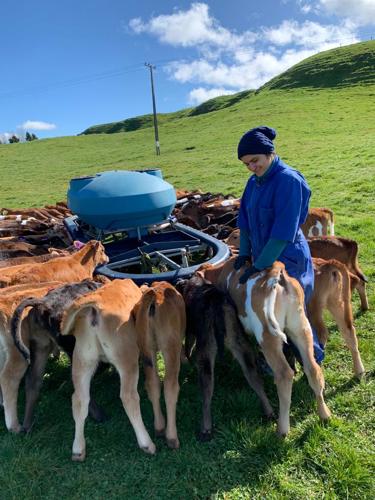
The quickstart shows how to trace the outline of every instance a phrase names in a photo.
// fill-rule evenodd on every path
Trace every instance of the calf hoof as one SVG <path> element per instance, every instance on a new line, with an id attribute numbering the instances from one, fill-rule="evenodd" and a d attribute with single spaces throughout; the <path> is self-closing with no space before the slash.
<path id="1" fill-rule="evenodd" d="M 72 453 L 72 461 L 77 462 L 83 462 L 85 460 L 86 456 L 86 452 L 84 451 L 81 453 Z"/>
<path id="2" fill-rule="evenodd" d="M 211 430 L 206 430 L 202 431 L 199 431 L 198 436 L 198 440 L 201 442 L 208 442 L 212 440 L 213 436 L 213 431 Z"/>
<path id="3" fill-rule="evenodd" d="M 152 441 L 148 446 L 142 447 L 141 448 L 145 453 L 149 454 L 154 455 L 156 451 L 156 447 L 154 443 Z"/>
<path id="4" fill-rule="evenodd" d="M 290 429 L 289 427 L 283 426 L 278 425 L 277 428 L 277 434 L 280 438 L 284 439 L 288 434 Z"/>
<path id="5" fill-rule="evenodd" d="M 181 446 L 180 445 L 178 438 L 172 439 L 168 439 L 167 437 L 166 442 L 168 447 L 172 449 L 177 449 Z"/>
<path id="6" fill-rule="evenodd" d="M 165 430 L 164 428 L 159 430 L 157 429 L 155 429 L 155 437 L 160 438 L 166 437 L 165 436 Z"/>
<path id="7" fill-rule="evenodd" d="M 356 373 L 355 372 L 355 377 L 359 380 L 364 379 L 366 375 L 366 371 L 364 370 Z"/>
<path id="8" fill-rule="evenodd" d="M 331 413 L 328 407 L 325 403 L 324 401 L 318 401 L 317 410 L 317 412 L 319 416 L 322 421 L 326 421 L 330 419 L 331 415 Z"/>
<path id="9" fill-rule="evenodd" d="M 274 412 L 269 412 L 271 413 L 264 413 L 262 417 L 262 420 L 266 422 L 272 422 L 276 420 L 276 416 Z"/>
<path id="10" fill-rule="evenodd" d="M 287 437 L 288 433 L 289 432 L 281 431 L 283 432 L 277 431 L 277 434 L 280 439 L 285 439 Z"/>
<path id="11" fill-rule="evenodd" d="M 18 434 L 22 433 L 23 428 L 22 427 L 20 424 L 18 424 L 9 428 L 8 431 L 14 434 Z"/>

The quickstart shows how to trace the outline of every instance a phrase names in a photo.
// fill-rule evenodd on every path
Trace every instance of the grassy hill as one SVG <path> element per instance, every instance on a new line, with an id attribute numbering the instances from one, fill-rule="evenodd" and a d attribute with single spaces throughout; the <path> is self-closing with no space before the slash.
<path id="1" fill-rule="evenodd" d="M 285 87 L 286 74 L 280 76 L 279 85 L 253 92 L 210 100 L 199 107 L 164 116 L 160 121 L 161 157 L 155 156 L 153 130 L 141 116 L 133 122 L 144 124 L 126 132 L 92 134 L 0 146 L 1 191 L 0 206 L 38 206 L 65 198 L 70 177 L 107 170 L 160 167 L 166 179 L 177 187 L 196 188 L 240 195 L 249 174 L 236 158 L 236 148 L 240 135 L 253 126 L 267 124 L 277 129 L 276 149 L 283 159 L 304 173 L 313 191 L 312 206 L 329 206 L 336 214 L 336 234 L 356 239 L 360 245 L 360 264 L 369 279 L 370 312 L 358 313 L 358 299 L 354 294 L 354 311 L 360 349 L 369 376 L 359 384 L 351 378 L 351 358 L 333 322 L 328 321 L 330 336 L 324 368 L 326 383 L 326 399 L 335 417 L 326 427 L 320 424 L 315 412 L 315 402 L 300 370 L 293 387 L 291 433 L 284 442 L 275 437 L 273 424 L 262 422 L 259 405 L 246 383 L 239 368 L 228 356 L 217 366 L 213 408 L 216 432 L 214 442 L 198 444 L 194 438 L 200 416 L 200 402 L 195 371 L 192 366 L 184 366 L 180 375 L 181 391 L 177 415 L 182 450 L 171 452 L 157 439 L 158 455 L 148 458 L 137 449 L 133 433 L 121 407 L 117 375 L 112 370 L 99 373 L 93 385 L 93 395 L 112 417 L 104 426 L 87 421 L 88 458 L 84 465 L 71 464 L 69 458 L 74 426 L 70 407 L 71 387 L 66 361 L 50 365 L 45 380 L 34 429 L 30 436 L 13 436 L 6 433 L 4 423 L 0 421 L 0 466 L 1 490 L 3 498 L 55 498 L 59 496 L 77 498 L 208 498 L 300 499 L 331 498 L 371 499 L 375 497 L 374 471 L 375 399 L 375 302 L 374 298 L 375 282 L 375 159 L 375 84 L 367 76 L 354 82 L 344 77 L 345 85 L 300 85 Z M 304 71 L 311 75 L 321 67 L 320 58 L 334 53 L 337 60 L 351 59 L 347 55 L 351 50 L 359 76 L 358 55 L 375 51 L 375 41 L 327 52 L 311 58 Z M 145 394 L 141 377 L 140 389 L 145 426 L 152 430 L 152 411 Z M 265 386 L 275 408 L 277 398 L 272 379 L 268 376 Z M 335 74 L 335 64 L 331 62 L 331 73 Z"/>
<path id="2" fill-rule="evenodd" d="M 287 71 L 277 76 L 265 84 L 261 90 L 281 89 L 302 88 L 300 87 L 313 88 L 342 87 L 356 85 L 371 85 L 375 84 L 375 41 L 370 41 L 337 48 L 320 53 L 304 60 Z"/>

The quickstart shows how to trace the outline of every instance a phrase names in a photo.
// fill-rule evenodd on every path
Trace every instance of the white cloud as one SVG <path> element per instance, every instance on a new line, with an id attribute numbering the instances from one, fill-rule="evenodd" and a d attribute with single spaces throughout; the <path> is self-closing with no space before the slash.
<path id="1" fill-rule="evenodd" d="M 360 25 L 366 25 L 375 24 L 375 0 L 319 0 L 320 5 L 326 12 L 341 17 L 349 18 L 352 22 L 355 22 Z"/>
<path id="2" fill-rule="evenodd" d="M 18 126 L 17 128 L 24 130 L 36 130 L 43 131 L 52 130 L 56 129 L 56 125 L 51 123 L 40 121 L 36 121 L 28 120 L 23 123 L 23 124 Z"/>
<path id="3" fill-rule="evenodd" d="M 189 94 L 189 104 L 196 105 L 208 100 L 219 96 L 232 94 L 237 91 L 230 90 L 225 88 L 214 88 L 208 89 L 201 87 L 192 90 Z"/>
<path id="4" fill-rule="evenodd" d="M 303 13 L 313 12 L 318 15 L 327 14 L 343 18 L 358 26 L 375 24 L 375 0 L 297 0 L 297 3 Z"/>
<path id="5" fill-rule="evenodd" d="M 220 85 L 222 89 L 232 89 L 228 93 L 249 89 L 256 89 L 273 77 L 289 68 L 295 64 L 315 53 L 314 50 L 288 50 L 282 55 L 274 54 L 267 52 L 260 52 L 255 54 L 250 63 L 233 65 L 229 65 L 222 63 L 213 63 L 203 60 L 195 61 L 191 63 L 181 62 L 174 63 L 169 66 L 168 70 L 172 78 L 182 83 L 197 83 L 215 86 Z"/>
<path id="6" fill-rule="evenodd" d="M 161 42 L 175 46 L 180 46 L 185 47 L 209 45 L 225 49 L 235 48 L 245 43 L 250 43 L 256 39 L 256 35 L 248 31 L 240 35 L 233 33 L 221 26 L 217 20 L 209 15 L 209 8 L 207 4 L 201 3 L 193 3 L 189 10 L 183 11 L 180 10 L 170 15 L 162 15 L 152 18 L 148 22 L 144 22 L 139 18 L 135 18 L 129 21 L 129 26 L 136 34 L 147 33 L 156 36 Z"/>
<path id="7" fill-rule="evenodd" d="M 303 24 L 293 20 L 285 20 L 277 28 L 264 28 L 263 31 L 267 39 L 271 42 L 279 46 L 292 44 L 306 48 L 315 48 L 316 51 L 322 50 L 322 46 L 328 44 L 352 43 L 359 41 L 354 32 L 353 27 L 348 22 L 340 25 L 322 25 L 316 22 L 306 21 Z"/>

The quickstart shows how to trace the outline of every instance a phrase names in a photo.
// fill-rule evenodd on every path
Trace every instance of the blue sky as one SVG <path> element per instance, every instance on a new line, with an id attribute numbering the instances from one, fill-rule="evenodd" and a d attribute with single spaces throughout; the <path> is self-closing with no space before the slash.
<path id="1" fill-rule="evenodd" d="M 9 133 L 33 132 L 40 138 L 77 134 L 92 125 L 120 120 L 152 112 L 149 73 L 143 63 L 150 62 L 156 66 L 154 77 L 158 112 L 170 112 L 200 103 L 212 97 L 257 87 L 299 61 L 319 51 L 375 37 L 375 0 L 214 0 L 197 2 L 172 0 L 155 1 L 147 0 L 41 0 L 34 2 L 20 0 L 2 9 L 0 16 L 0 44 L 2 48 L 0 90 L 0 139 L 4 140 Z"/>

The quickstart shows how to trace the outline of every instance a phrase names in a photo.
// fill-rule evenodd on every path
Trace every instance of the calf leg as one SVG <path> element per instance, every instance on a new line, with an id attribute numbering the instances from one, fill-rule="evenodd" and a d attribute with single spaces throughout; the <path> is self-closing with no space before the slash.
<path id="1" fill-rule="evenodd" d="M 140 409 L 139 396 L 137 389 L 139 372 L 138 363 L 138 355 L 135 359 L 131 359 L 129 355 L 124 361 L 123 366 L 116 366 L 119 372 L 121 384 L 120 391 L 120 396 L 126 413 L 134 429 L 139 447 L 147 453 L 154 454 L 156 450 L 155 446 L 150 437 L 144 425 L 142 418 Z"/>
<path id="2" fill-rule="evenodd" d="M 314 304 L 313 308 L 311 303 L 308 306 L 308 315 L 311 325 L 315 330 L 317 334 L 319 342 L 325 347 L 327 343 L 328 337 L 328 330 L 324 322 L 323 317 L 323 311 L 324 307 L 323 304 Z"/>
<path id="3" fill-rule="evenodd" d="M 328 305 L 328 308 L 335 320 L 339 328 L 347 346 L 351 352 L 352 357 L 353 361 L 353 367 L 355 375 L 360 378 L 364 375 L 365 371 L 361 358 L 358 347 L 358 341 L 355 328 L 352 321 L 348 319 L 346 321 L 343 307 L 338 304 L 332 304 L 334 303 Z"/>
<path id="4" fill-rule="evenodd" d="M 108 420 L 107 416 L 103 409 L 98 405 L 94 399 L 90 398 L 89 409 L 89 413 L 90 417 L 94 419 L 95 421 L 100 423 L 104 422 Z M 64 336 L 60 336 L 58 340 L 59 340 L 59 344 L 67 354 L 71 363 L 72 363 L 72 359 L 75 345 L 75 337 L 71 335 Z"/>
<path id="5" fill-rule="evenodd" d="M 361 310 L 364 311 L 368 310 L 369 308 L 368 300 L 366 290 L 366 283 L 361 279 L 359 279 L 357 283 L 354 285 L 358 292 L 360 297 L 361 306 Z"/>
<path id="6" fill-rule="evenodd" d="M 72 376 L 74 388 L 74 392 L 72 398 L 72 405 L 73 415 L 75 422 L 75 434 L 72 451 L 72 461 L 84 461 L 86 456 L 86 446 L 84 434 L 84 426 L 88 413 L 88 409 L 90 397 L 90 385 L 91 379 L 95 371 L 97 363 L 96 359 L 85 359 L 82 355 L 77 353 L 77 348 L 73 355 Z"/>
<path id="7" fill-rule="evenodd" d="M 171 448 L 175 449 L 179 448 L 179 440 L 177 435 L 176 418 L 176 407 L 178 398 L 179 390 L 180 389 L 178 380 L 180 368 L 180 361 L 181 343 L 174 346 L 170 345 L 170 350 L 163 352 L 165 367 L 164 392 L 164 397 L 166 405 L 167 419 L 166 437 L 167 445 Z"/>
<path id="8" fill-rule="evenodd" d="M 154 427 L 156 436 L 164 436 L 165 432 L 165 419 L 161 409 L 160 404 L 161 385 L 159 376 L 157 370 L 156 354 L 154 352 L 152 360 L 152 366 L 147 365 L 146 363 L 144 364 L 145 380 L 145 384 L 148 397 L 151 402 L 153 407 L 154 419 Z"/>
<path id="9" fill-rule="evenodd" d="M 31 429 L 35 404 L 39 396 L 41 387 L 43 382 L 43 375 L 45 371 L 45 367 L 52 347 L 52 345 L 49 341 L 48 344 L 41 345 L 33 343 L 31 351 L 31 364 L 26 375 L 25 388 L 26 397 L 25 414 L 23 424 L 23 428 L 27 433 Z"/>
<path id="10" fill-rule="evenodd" d="M 290 426 L 289 418 L 290 410 L 292 388 L 294 372 L 290 367 L 283 353 L 282 346 L 282 340 L 271 335 L 268 331 L 264 331 L 261 346 L 266 360 L 274 374 L 274 379 L 277 389 L 279 401 L 278 435 L 284 436 L 288 434 Z"/>
<path id="11" fill-rule="evenodd" d="M 17 411 L 17 405 L 19 385 L 21 380 L 25 373 L 27 368 L 27 363 L 15 347 L 16 346 L 9 346 L 8 358 L 0 375 L 0 385 L 2 393 L 5 419 L 6 426 L 8 430 L 17 433 L 21 431 L 22 429 L 19 423 Z"/>
<path id="12" fill-rule="evenodd" d="M 298 316 L 294 314 L 292 318 L 288 322 L 288 333 L 299 352 L 302 359 L 304 371 L 308 379 L 310 387 L 311 387 L 315 394 L 317 402 L 317 410 L 319 415 L 322 420 L 330 419 L 331 413 L 325 403 L 323 394 L 324 390 L 324 377 L 321 369 L 315 360 L 313 350 L 313 338 L 311 328 L 305 315 L 300 315 Z"/>
<path id="13" fill-rule="evenodd" d="M 202 349 L 197 346 L 197 363 L 199 382 L 202 395 L 202 418 L 201 427 L 199 435 L 199 440 L 203 442 L 208 441 L 212 439 L 212 423 L 211 404 L 214 387 L 214 369 L 217 350 L 216 341 L 212 339 L 205 349 Z"/>
<path id="14" fill-rule="evenodd" d="M 227 347 L 231 352 L 233 356 L 238 362 L 249 385 L 254 391 L 260 399 L 262 405 L 263 411 L 267 418 L 273 418 L 274 413 L 264 389 L 263 382 L 257 371 L 254 355 L 251 349 L 248 341 L 240 326 L 235 318 L 228 317 L 226 321 L 226 330 L 227 334 L 225 339 L 225 343 Z"/>

